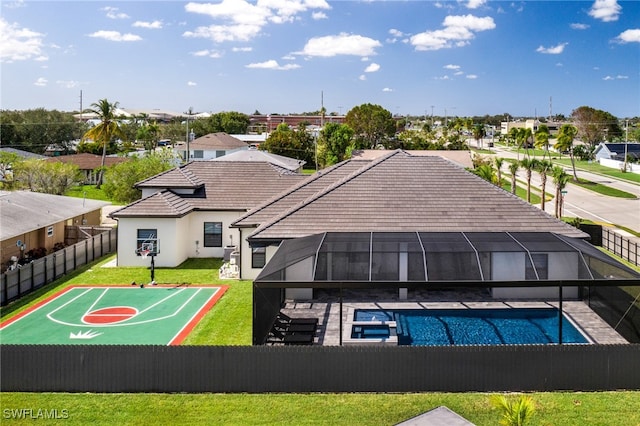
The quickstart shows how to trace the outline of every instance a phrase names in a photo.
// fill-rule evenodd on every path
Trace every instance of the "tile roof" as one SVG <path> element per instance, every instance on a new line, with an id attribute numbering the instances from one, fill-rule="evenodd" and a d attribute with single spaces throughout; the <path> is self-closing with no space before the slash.
<path id="1" fill-rule="evenodd" d="M 363 167 L 363 165 L 368 164 L 369 160 L 353 160 L 343 162 L 318 172 L 312 175 L 307 179 L 290 188 L 286 191 L 268 200 L 263 204 L 253 209 L 233 223 L 232 226 L 244 227 L 247 226 L 255 226 L 265 222 L 271 218 L 280 214 L 284 211 L 288 210 L 303 202 L 317 193 L 324 190 L 328 185 L 349 175 Z"/>
<path id="2" fill-rule="evenodd" d="M 262 162 L 267 162 L 286 169 L 293 171 L 300 169 L 306 162 L 305 161 L 270 153 L 266 151 L 254 149 L 238 151 L 210 160 L 211 161 L 239 161 Z"/>
<path id="3" fill-rule="evenodd" d="M 426 156 L 414 156 L 407 152 L 398 150 L 370 162 L 348 176 L 332 182 L 322 190 L 265 221 L 248 237 L 253 240 L 276 240 L 300 237 L 323 232 L 387 231 L 391 232 L 418 231 L 428 232 L 493 231 L 533 232 L 542 231 L 583 238 L 588 237 L 585 233 L 551 216 L 532 205 L 440 157 Z"/>
<path id="4" fill-rule="evenodd" d="M 102 157 L 103 156 L 89 153 L 79 153 L 81 154 L 63 155 L 64 156 L 47 157 L 45 161 L 52 162 L 60 162 L 70 164 L 74 164 L 78 166 L 80 170 L 92 170 L 101 167 L 102 163 Z M 121 163 L 122 162 L 129 161 L 129 158 L 123 157 L 109 157 L 105 157 L 105 166 L 109 166 Z"/>
<path id="5" fill-rule="evenodd" d="M 203 187 L 205 183 L 194 173 L 193 169 L 197 169 L 193 164 L 193 162 L 161 173 L 137 183 L 135 186 L 140 189 L 143 188 L 153 188 L 194 189 Z"/>
<path id="6" fill-rule="evenodd" d="M 0 210 L 1 214 L 0 241 L 17 236 L 84 214 L 98 210 L 112 203 L 102 201 L 32 192 L 28 191 L 0 191 Z"/>
<path id="7" fill-rule="evenodd" d="M 112 212 L 109 216 L 114 217 L 181 217 L 187 214 L 193 210 L 193 206 L 185 199 L 174 193 L 168 190 L 164 190 L 151 195 Z"/>
<path id="8" fill-rule="evenodd" d="M 190 142 L 190 150 L 200 149 L 201 150 L 221 150 L 243 148 L 248 148 L 249 145 L 245 142 L 238 139 L 223 132 L 216 133 L 213 133 L 197 138 Z"/>
<path id="9" fill-rule="evenodd" d="M 161 192 L 149 196 L 112 213 L 111 217 L 179 217 L 191 211 L 198 210 L 212 211 L 221 210 L 247 211 L 308 177 L 301 174 L 294 173 L 265 162 L 233 162 L 195 161 L 163 173 L 139 183 L 137 187 L 164 188 Z M 196 192 L 187 194 L 175 190 L 191 188 Z"/>

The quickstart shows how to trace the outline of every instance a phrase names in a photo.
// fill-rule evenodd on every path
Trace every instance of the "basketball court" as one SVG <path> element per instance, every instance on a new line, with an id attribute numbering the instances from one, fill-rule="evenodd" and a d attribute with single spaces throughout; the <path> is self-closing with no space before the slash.
<path id="1" fill-rule="evenodd" d="M 224 286 L 162 286 L 70 286 L 14 317 L 0 324 L 0 341 L 4 344 L 119 344 L 178 345 L 222 296 L 228 287 Z"/>

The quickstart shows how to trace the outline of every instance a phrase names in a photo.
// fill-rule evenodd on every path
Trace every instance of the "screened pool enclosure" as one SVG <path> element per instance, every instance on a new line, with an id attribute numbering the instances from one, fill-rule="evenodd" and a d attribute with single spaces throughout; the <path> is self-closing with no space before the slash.
<path id="1" fill-rule="evenodd" d="M 416 232 L 396 233 L 374 232 L 357 232 L 353 233 L 325 233 L 284 241 L 257 278 L 255 282 L 331 282 L 340 281 L 377 282 L 448 282 L 517 280 L 521 281 L 558 280 L 587 280 L 637 277 L 633 271 L 600 251 L 585 241 L 552 233 L 462 232 Z"/>
<path id="2" fill-rule="evenodd" d="M 398 289 L 398 301 L 406 297 L 407 289 L 486 288 L 495 299 L 521 298 L 561 300 L 565 298 L 578 299 L 584 297 L 581 290 L 592 286 L 638 286 L 640 274 L 609 256 L 584 240 L 547 232 L 326 232 L 282 241 L 254 282 L 254 344 L 260 344 L 285 300 L 290 299 L 314 299 L 314 289 Z M 255 240 L 252 245 L 261 244 Z"/>

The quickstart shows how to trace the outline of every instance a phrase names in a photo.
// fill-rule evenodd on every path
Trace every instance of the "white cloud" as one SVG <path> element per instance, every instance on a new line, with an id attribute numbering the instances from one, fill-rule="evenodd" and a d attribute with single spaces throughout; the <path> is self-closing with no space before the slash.
<path id="1" fill-rule="evenodd" d="M 80 86 L 80 82 L 71 80 L 59 80 L 55 82 L 57 83 L 56 84 L 63 88 L 72 89 L 77 87 Z"/>
<path id="2" fill-rule="evenodd" d="M 0 18 L 0 62 L 10 62 L 38 58 L 42 56 L 43 34 L 25 28 L 21 28 L 16 24 L 10 24 L 1 17 Z"/>
<path id="3" fill-rule="evenodd" d="M 467 8 L 471 9 L 475 9 L 480 7 L 481 6 L 486 3 L 486 0 L 469 0 L 467 4 Z"/>
<path id="4" fill-rule="evenodd" d="M 571 29 L 580 30 L 585 30 L 589 28 L 590 26 L 586 24 L 578 23 L 571 23 L 570 26 Z"/>
<path id="5" fill-rule="evenodd" d="M 197 83 L 192 81 L 188 81 L 187 84 L 187 86 L 197 86 Z"/>
<path id="6" fill-rule="evenodd" d="M 341 34 L 314 38 L 308 40 L 302 51 L 295 54 L 323 57 L 332 57 L 338 55 L 345 55 L 364 56 L 375 55 L 375 48 L 382 46 L 379 41 L 366 37 L 358 35 L 350 35 L 342 32 Z"/>
<path id="7" fill-rule="evenodd" d="M 264 62 L 258 63 L 254 63 L 246 65 L 247 68 L 265 69 L 280 70 L 290 70 L 300 68 L 300 65 L 294 64 L 279 65 L 276 60 L 269 60 Z"/>
<path id="8" fill-rule="evenodd" d="M 100 38 L 111 41 L 122 42 L 139 41 L 143 39 L 139 36 L 131 33 L 123 34 L 117 31 L 100 30 L 88 35 L 90 37 L 96 38 Z"/>
<path id="9" fill-rule="evenodd" d="M 207 57 L 217 59 L 217 58 L 221 58 L 223 56 L 221 52 L 214 50 L 210 50 L 206 49 L 198 51 L 190 53 L 194 56 L 199 57 Z"/>
<path id="10" fill-rule="evenodd" d="M 143 21 L 137 21 L 133 23 L 133 27 L 137 27 L 149 29 L 161 29 L 163 28 L 163 24 L 160 20 L 156 20 L 151 22 Z"/>
<path id="11" fill-rule="evenodd" d="M 398 41 L 398 39 L 403 37 L 405 35 L 399 30 L 395 29 L 391 29 L 388 31 L 391 37 L 387 38 L 386 41 L 388 43 L 394 43 Z"/>
<path id="12" fill-rule="evenodd" d="M 619 43 L 623 43 L 640 42 L 640 29 L 628 29 L 623 32 L 616 37 L 616 39 Z"/>
<path id="13" fill-rule="evenodd" d="M 556 46 L 546 47 L 541 46 L 536 49 L 537 52 L 545 54 L 561 54 L 564 50 L 564 48 L 569 44 L 567 43 L 561 43 L 557 45 Z"/>
<path id="14" fill-rule="evenodd" d="M 451 70 L 457 70 L 461 68 L 459 65 L 449 64 L 447 66 L 446 64 L 443 68 Z"/>
<path id="15" fill-rule="evenodd" d="M 328 16 L 323 12 L 313 12 L 311 16 L 313 17 L 311 18 L 315 20 L 328 19 Z"/>
<path id="16" fill-rule="evenodd" d="M 447 16 L 443 22 L 443 29 L 416 34 L 410 38 L 410 42 L 418 51 L 437 50 L 445 48 L 460 47 L 467 45 L 471 39 L 475 37 L 475 32 L 490 30 L 497 28 L 492 17 L 478 17 L 471 15 L 465 15 L 463 16 Z"/>
<path id="17" fill-rule="evenodd" d="M 33 84 L 36 86 L 43 87 L 47 85 L 48 81 L 48 80 L 42 77 L 39 77 Z"/>
<path id="18" fill-rule="evenodd" d="M 231 49 L 233 50 L 231 51 L 236 52 L 250 52 L 254 49 L 251 47 L 235 47 Z"/>
<path id="19" fill-rule="evenodd" d="M 478 77 L 477 75 L 473 74 L 469 74 L 465 77 L 468 79 L 477 79 Z"/>
<path id="20" fill-rule="evenodd" d="M 331 8 L 325 0 L 297 0 L 293 1 L 277 0 L 260 0 L 255 3 L 244 0 L 223 0 L 217 4 L 190 2 L 185 5 L 186 12 L 207 15 L 217 22 L 209 26 L 198 27 L 194 30 L 185 32 L 183 37 L 206 38 L 218 43 L 229 41 L 248 41 L 259 35 L 264 27 L 269 23 L 281 24 L 295 21 L 301 13 L 311 10 L 316 13 L 312 19 L 323 19 L 317 9 L 327 10 Z"/>
<path id="21" fill-rule="evenodd" d="M 100 10 L 106 13 L 106 16 L 111 19 L 126 19 L 130 17 L 125 13 L 118 12 L 119 9 L 115 7 L 104 7 L 100 9 Z"/>
<path id="22" fill-rule="evenodd" d="M 369 66 L 368 65 L 364 71 L 365 73 L 369 73 L 376 72 L 381 68 L 379 64 L 373 63 L 372 62 Z"/>
<path id="23" fill-rule="evenodd" d="M 364 75 L 360 75 L 359 78 L 358 76 L 359 80 L 364 81 L 366 80 L 366 75 L 362 74 Z"/>
<path id="24" fill-rule="evenodd" d="M 386 87 L 381 90 L 384 92 L 393 92 L 393 89 Z"/>
<path id="25" fill-rule="evenodd" d="M 628 79 L 628 76 L 620 75 L 616 75 L 618 76 L 607 76 L 602 79 L 606 81 L 617 80 Z"/>
<path id="26" fill-rule="evenodd" d="M 617 2 L 617 0 L 595 0 L 593 5 L 589 12 L 589 15 L 594 18 L 607 22 L 617 21 L 621 10 L 621 6 Z"/>

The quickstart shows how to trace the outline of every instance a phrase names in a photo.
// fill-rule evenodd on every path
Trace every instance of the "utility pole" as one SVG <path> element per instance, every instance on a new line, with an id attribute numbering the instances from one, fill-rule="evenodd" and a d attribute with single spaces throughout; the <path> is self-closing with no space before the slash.
<path id="1" fill-rule="evenodd" d="M 185 163 L 188 163 L 190 159 L 190 149 L 189 145 L 190 141 L 189 126 L 189 119 L 192 113 L 192 107 L 189 107 L 188 111 L 186 112 L 187 116 L 186 121 L 186 146 Z"/>

